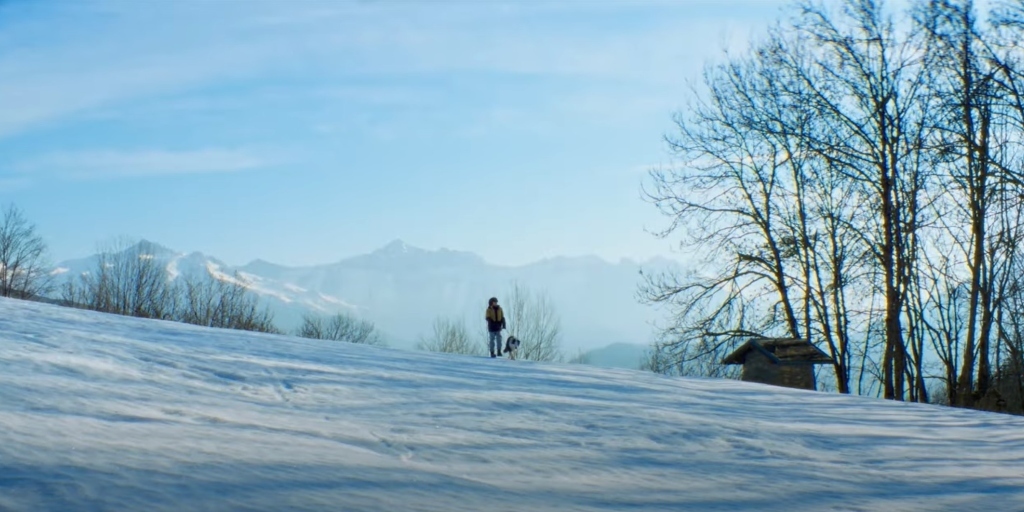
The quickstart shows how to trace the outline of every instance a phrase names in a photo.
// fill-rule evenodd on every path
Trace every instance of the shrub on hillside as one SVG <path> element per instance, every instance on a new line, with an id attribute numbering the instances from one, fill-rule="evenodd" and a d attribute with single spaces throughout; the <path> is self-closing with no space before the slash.
<path id="1" fill-rule="evenodd" d="M 344 313 L 339 313 L 328 317 L 310 314 L 305 316 L 297 335 L 305 338 L 338 341 L 361 344 L 378 345 L 382 346 L 386 344 L 372 322 L 359 319 L 352 315 Z"/>
<path id="2" fill-rule="evenodd" d="M 168 278 L 166 271 L 155 259 L 151 246 L 146 243 L 132 245 L 122 239 L 110 245 L 98 254 L 95 267 L 65 284 L 62 293 L 64 301 L 80 307 L 113 314 L 156 319 L 172 319 L 176 301 L 175 291 Z"/>
<path id="3" fill-rule="evenodd" d="M 174 281 L 156 257 L 157 246 L 146 242 L 131 244 L 123 240 L 110 245 L 99 253 L 94 268 L 67 282 L 62 289 L 62 302 L 71 306 L 120 315 L 175 321 L 203 326 L 273 333 L 282 332 L 274 326 L 272 313 L 266 308 L 261 308 L 258 296 L 251 292 L 238 274 L 228 281 L 211 275 Z"/>
<path id="4" fill-rule="evenodd" d="M 272 333 L 281 333 L 273 324 L 273 316 L 269 309 L 260 307 L 259 298 L 246 287 L 240 276 L 237 273 L 231 281 L 213 278 L 186 278 L 177 285 L 178 304 L 175 313 L 175 320 L 191 324 L 217 328 L 223 328 Z"/>
<path id="5" fill-rule="evenodd" d="M 486 352 L 484 345 L 478 341 L 474 342 L 471 340 L 464 320 L 460 321 L 446 318 L 438 318 L 434 322 L 431 336 L 422 338 L 417 345 L 417 349 L 433 352 L 470 355 L 482 355 Z"/>

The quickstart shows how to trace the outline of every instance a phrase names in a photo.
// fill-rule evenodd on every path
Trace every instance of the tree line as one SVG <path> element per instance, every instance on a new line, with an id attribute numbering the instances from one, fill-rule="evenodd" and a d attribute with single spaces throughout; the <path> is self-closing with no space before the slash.
<path id="1" fill-rule="evenodd" d="M 120 315 L 179 322 L 208 327 L 286 334 L 275 325 L 273 314 L 250 288 L 252 284 L 243 274 L 211 276 L 213 274 L 170 276 L 164 263 L 155 256 L 159 251 L 154 244 L 121 239 L 101 248 L 91 268 L 56 285 L 55 270 L 47 259 L 47 245 L 37 229 L 16 206 L 10 205 L 3 212 L 0 222 L 0 296 L 54 302 L 61 305 Z M 565 360 L 560 349 L 561 324 L 554 305 L 546 295 L 535 292 L 514 282 L 509 291 L 506 309 L 511 333 L 524 341 L 518 358 L 539 361 Z M 388 344 L 374 323 L 349 313 L 341 312 L 332 314 L 307 313 L 293 334 L 304 338 L 384 346 Z M 422 338 L 417 348 L 430 351 L 481 356 L 485 351 L 486 332 L 471 336 L 465 322 L 449 318 L 437 318 L 432 334 Z M 572 361 L 583 362 L 579 355 Z"/>
<path id="2" fill-rule="evenodd" d="M 901 11 L 874 0 L 793 3 L 790 14 L 746 52 L 706 68 L 701 87 L 693 90 L 691 105 L 675 115 L 676 132 L 665 139 L 679 164 L 652 170 L 645 194 L 671 221 L 659 236 L 679 236 L 680 247 L 699 262 L 689 274 L 647 275 L 640 293 L 645 301 L 671 305 L 674 315 L 647 366 L 658 371 L 681 373 L 729 372 L 716 363 L 748 336 L 769 335 L 812 339 L 833 357 L 832 382 L 837 392 L 871 394 L 891 399 L 991 408 L 996 404 L 1024 411 L 1024 262 L 1019 255 L 1024 233 L 1024 62 L 1024 2 L 998 2 L 984 13 L 970 0 L 917 0 Z"/>
<path id="3" fill-rule="evenodd" d="M 223 279 L 191 275 L 172 280 L 164 264 L 155 257 L 157 249 L 152 243 L 142 242 L 133 244 L 125 239 L 106 246 L 98 255 L 91 269 L 66 281 L 60 289 L 60 302 L 65 305 L 113 314 L 161 320 L 167 320 L 209 327 L 272 333 L 281 333 L 274 325 L 272 313 L 265 307 L 261 307 L 258 296 L 251 292 L 244 277 L 237 274 Z"/>

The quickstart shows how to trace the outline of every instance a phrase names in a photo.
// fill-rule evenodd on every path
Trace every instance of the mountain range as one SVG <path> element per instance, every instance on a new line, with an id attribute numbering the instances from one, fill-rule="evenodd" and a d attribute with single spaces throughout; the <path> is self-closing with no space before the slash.
<path id="1" fill-rule="evenodd" d="M 298 326 L 304 314 L 346 312 L 374 322 L 391 346 L 411 349 L 421 337 L 430 333 L 436 317 L 463 318 L 472 333 L 479 332 L 483 338 L 483 311 L 490 296 L 503 297 L 514 281 L 549 297 L 562 321 L 562 346 L 567 353 L 595 351 L 606 365 L 635 367 L 632 361 L 653 338 L 652 322 L 660 319 L 655 308 L 638 303 L 635 295 L 642 278 L 639 270 L 677 270 L 677 263 L 660 257 L 641 263 L 625 259 L 615 264 L 593 256 L 552 258 L 521 266 L 495 266 L 474 253 L 447 249 L 427 250 L 396 240 L 375 251 L 323 265 L 291 267 L 260 260 L 234 267 L 201 252 L 182 253 L 145 240 L 140 242 L 166 270 L 170 279 L 190 275 L 229 279 L 236 275 L 243 277 L 247 287 L 262 298 L 275 315 L 277 326 L 290 332 Z M 75 276 L 95 267 L 98 255 L 62 262 L 57 266 L 60 276 Z M 609 363 L 606 348 L 614 343 L 618 349 L 611 351 L 629 360 L 619 364 Z"/>

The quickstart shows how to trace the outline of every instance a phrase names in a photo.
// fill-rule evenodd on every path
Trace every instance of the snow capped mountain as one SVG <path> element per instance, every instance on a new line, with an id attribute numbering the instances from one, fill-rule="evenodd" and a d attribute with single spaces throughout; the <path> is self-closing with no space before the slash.
<path id="1" fill-rule="evenodd" d="M 511 511 L 556 512 L 754 511 L 765 512 L 869 511 L 1018 511 L 1024 501 L 1024 419 L 1016 416 L 793 389 L 718 379 L 672 378 L 643 372 L 395 350 L 138 319 L 0 298 L 0 511 L 99 510 L 150 511 Z"/>
<path id="2" fill-rule="evenodd" d="M 166 272 L 169 280 L 193 278 L 214 279 L 240 284 L 261 297 L 274 313 L 280 327 L 290 330 L 297 326 L 304 313 L 331 313 L 348 310 L 355 310 L 354 306 L 337 297 L 266 277 L 262 274 L 233 267 L 218 259 L 199 252 L 185 253 L 176 251 L 146 240 L 124 248 L 123 253 L 150 255 Z M 62 262 L 56 266 L 58 290 L 61 283 L 96 269 L 100 259 L 98 254 L 89 257 Z"/>
<path id="3" fill-rule="evenodd" d="M 561 316 L 566 348 L 594 348 L 620 339 L 645 344 L 650 340 L 652 322 L 659 319 L 655 310 L 636 301 L 636 291 L 641 278 L 639 270 L 672 268 L 674 263 L 664 260 L 649 265 L 626 261 L 614 264 L 595 257 L 555 258 L 517 267 L 491 265 L 474 253 L 444 249 L 426 250 L 395 241 L 378 250 L 327 265 L 292 268 L 257 262 L 241 267 L 245 271 L 343 299 L 393 337 L 397 346 L 411 346 L 420 335 L 427 333 L 436 316 L 465 317 L 471 329 L 482 328 L 482 312 L 489 297 L 504 295 L 514 281 L 548 294 Z"/>
<path id="4" fill-rule="evenodd" d="M 228 281 L 237 273 L 247 287 L 262 297 L 275 313 L 279 326 L 287 330 L 295 329 L 305 312 L 331 313 L 341 311 L 351 312 L 374 322 L 394 346 L 411 348 L 421 336 L 429 332 L 435 319 L 440 316 L 465 318 L 470 328 L 483 330 L 482 312 L 490 296 L 502 296 L 514 281 L 548 294 L 561 316 L 565 346 L 568 350 L 591 349 L 621 340 L 644 344 L 650 340 L 652 322 L 658 319 L 656 311 L 635 301 L 640 268 L 669 268 L 674 264 L 666 260 L 643 264 L 625 260 L 612 264 L 595 257 L 562 257 L 543 260 L 529 265 L 513 267 L 491 265 L 474 253 L 447 249 L 427 250 L 396 240 L 372 252 L 328 264 L 303 267 L 288 267 L 258 259 L 238 267 L 232 267 L 210 256 L 199 253 L 184 254 L 152 244 L 154 257 L 164 265 L 171 280 L 183 276 L 209 276 Z M 96 256 L 60 264 L 65 278 L 95 267 Z"/>
<path id="5" fill-rule="evenodd" d="M 355 256 L 333 264 L 314 268 L 322 268 L 327 270 L 342 269 L 359 269 L 377 271 L 392 272 L 400 267 L 408 271 L 412 270 L 425 271 L 463 270 L 486 267 L 486 263 L 482 258 L 475 254 L 469 252 L 455 251 L 447 249 L 427 250 L 411 246 L 400 240 L 396 240 L 368 254 Z"/>

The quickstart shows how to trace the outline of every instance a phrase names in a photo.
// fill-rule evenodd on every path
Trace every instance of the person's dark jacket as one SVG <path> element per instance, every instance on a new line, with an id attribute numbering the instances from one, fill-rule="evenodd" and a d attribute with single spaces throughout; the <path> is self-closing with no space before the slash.
<path id="1" fill-rule="evenodd" d="M 499 332 L 507 327 L 504 315 L 500 305 L 488 306 L 485 317 L 486 317 L 489 332 Z"/>

